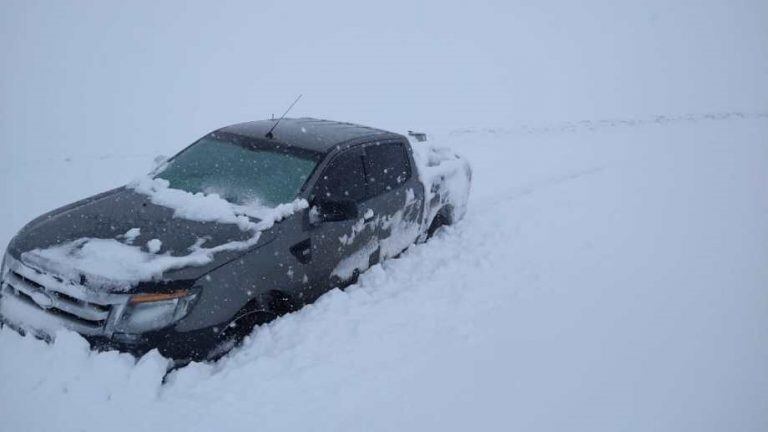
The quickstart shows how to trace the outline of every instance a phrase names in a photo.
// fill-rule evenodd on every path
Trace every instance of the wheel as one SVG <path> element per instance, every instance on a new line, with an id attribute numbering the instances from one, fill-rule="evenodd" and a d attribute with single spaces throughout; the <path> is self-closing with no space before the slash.
<path id="1" fill-rule="evenodd" d="M 234 348 L 240 346 L 246 337 L 250 335 L 256 327 L 269 322 L 277 318 L 277 314 L 264 310 L 251 310 L 247 306 L 230 322 L 224 330 L 220 331 L 219 336 L 220 342 L 211 351 L 207 356 L 207 360 L 217 360 L 226 354 Z"/>
<path id="2" fill-rule="evenodd" d="M 427 231 L 427 240 L 433 237 L 433 236 L 437 231 L 440 228 L 445 225 L 447 225 L 447 221 L 445 217 L 440 213 L 438 213 L 433 220 L 429 227 Z"/>
<path id="3" fill-rule="evenodd" d="M 226 339 L 231 338 L 237 339 L 238 343 L 251 334 L 254 328 L 258 326 L 269 322 L 275 319 L 277 315 L 268 311 L 252 311 L 239 316 L 232 321 L 222 333 L 222 337 Z"/>

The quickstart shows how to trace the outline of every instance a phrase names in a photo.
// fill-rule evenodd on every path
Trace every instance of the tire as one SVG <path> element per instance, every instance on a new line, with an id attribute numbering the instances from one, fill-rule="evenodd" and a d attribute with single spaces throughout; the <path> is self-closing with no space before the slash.
<path id="1" fill-rule="evenodd" d="M 268 311 L 259 310 L 257 311 L 248 312 L 235 318 L 222 333 L 222 335 L 225 339 L 234 337 L 238 342 L 242 342 L 243 339 L 251 334 L 256 327 L 269 322 L 275 319 L 277 315 Z"/>
<path id="2" fill-rule="evenodd" d="M 436 232 L 442 227 L 448 224 L 446 218 L 441 214 L 443 213 L 438 213 L 433 220 L 429 227 L 427 231 L 427 240 L 433 237 Z"/>
<path id="3" fill-rule="evenodd" d="M 253 310 L 248 304 L 219 334 L 219 343 L 207 354 L 207 359 L 215 361 L 221 358 L 234 348 L 238 347 L 242 344 L 246 337 L 250 335 L 256 327 L 267 323 L 275 319 L 278 315 L 270 311 L 264 310 Z"/>

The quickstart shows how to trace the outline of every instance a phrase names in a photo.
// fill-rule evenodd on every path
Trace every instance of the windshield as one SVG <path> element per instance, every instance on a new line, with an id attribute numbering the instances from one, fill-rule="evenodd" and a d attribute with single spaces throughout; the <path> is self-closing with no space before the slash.
<path id="1" fill-rule="evenodd" d="M 235 141 L 211 136 L 206 136 L 173 158 L 165 169 L 155 177 L 169 181 L 169 187 L 193 193 L 214 193 L 235 204 L 273 207 L 293 200 L 318 163 L 311 158 L 289 153 L 284 148 L 253 148 Z"/>

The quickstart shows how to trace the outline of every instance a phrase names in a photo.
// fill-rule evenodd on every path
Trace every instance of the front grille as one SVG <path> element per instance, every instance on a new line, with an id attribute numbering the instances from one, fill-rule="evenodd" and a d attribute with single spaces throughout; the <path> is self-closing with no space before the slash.
<path id="1" fill-rule="evenodd" d="M 15 290 L 13 285 L 9 285 L 13 289 L 12 293 L 15 294 L 18 299 L 30 305 L 34 305 L 44 310 L 51 315 L 66 319 L 87 327 L 95 329 L 100 329 L 106 323 L 106 319 L 96 321 L 84 319 L 77 315 L 53 306 L 45 308 L 41 307 L 32 297 L 23 291 L 19 290 Z"/>
<path id="2" fill-rule="evenodd" d="M 4 282 L 5 286 L 4 295 L 13 295 L 19 300 L 29 305 L 35 306 L 51 316 L 57 318 L 66 326 L 82 333 L 92 334 L 99 333 L 105 326 L 109 317 L 112 305 L 108 304 L 100 304 L 80 299 L 62 291 L 60 287 L 44 285 L 44 281 L 34 279 L 34 273 L 29 272 L 25 275 L 12 269 L 7 274 Z"/>
<path id="3" fill-rule="evenodd" d="M 94 308 L 105 312 L 109 312 L 111 306 L 107 305 L 101 305 L 96 303 L 88 302 L 81 300 L 61 292 L 48 290 L 42 285 L 37 282 L 26 277 L 17 272 L 10 272 L 12 276 L 32 286 L 36 289 L 46 291 L 62 301 L 75 305 L 80 305 L 86 308 Z M 61 280 L 61 278 L 56 277 L 57 280 Z"/>

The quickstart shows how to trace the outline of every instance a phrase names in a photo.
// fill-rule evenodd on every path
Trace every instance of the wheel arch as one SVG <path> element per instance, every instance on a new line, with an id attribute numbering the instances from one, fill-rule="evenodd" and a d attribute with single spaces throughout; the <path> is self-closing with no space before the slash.
<path id="1" fill-rule="evenodd" d="M 300 307 L 292 296 L 284 291 L 273 289 L 261 293 L 251 299 L 242 306 L 236 315 L 244 312 L 268 312 L 278 316 L 295 311 Z"/>

